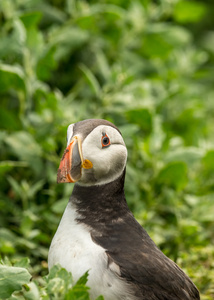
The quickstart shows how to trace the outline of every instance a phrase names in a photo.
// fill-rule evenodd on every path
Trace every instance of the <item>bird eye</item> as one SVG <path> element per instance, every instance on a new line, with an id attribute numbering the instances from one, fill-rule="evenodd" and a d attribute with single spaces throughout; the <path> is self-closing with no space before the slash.
<path id="1" fill-rule="evenodd" d="M 106 147 L 110 146 L 110 139 L 109 138 L 106 134 L 102 136 L 101 143 L 103 148 Z"/>

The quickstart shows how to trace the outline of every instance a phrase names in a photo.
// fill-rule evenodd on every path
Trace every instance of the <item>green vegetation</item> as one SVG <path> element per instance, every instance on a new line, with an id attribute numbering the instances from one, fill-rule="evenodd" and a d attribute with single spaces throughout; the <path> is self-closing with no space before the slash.
<path id="1" fill-rule="evenodd" d="M 102 0 L 98 1 L 52 0 L 0 0 L 0 151 L 1 155 L 0 170 L 0 251 L 2 258 L 0 269 L 0 298 L 27 299 L 89 299 L 86 283 L 87 274 L 71 289 L 71 274 L 56 266 L 48 276 L 47 255 L 49 246 L 73 187 L 71 184 L 56 184 L 56 173 L 66 142 L 66 129 L 69 124 L 88 118 L 102 118 L 110 120 L 121 129 L 129 152 L 126 183 L 127 200 L 132 211 L 164 253 L 177 262 L 192 279 L 200 290 L 202 300 L 214 299 L 214 129 L 214 36 L 213 1 L 181 0 Z"/>

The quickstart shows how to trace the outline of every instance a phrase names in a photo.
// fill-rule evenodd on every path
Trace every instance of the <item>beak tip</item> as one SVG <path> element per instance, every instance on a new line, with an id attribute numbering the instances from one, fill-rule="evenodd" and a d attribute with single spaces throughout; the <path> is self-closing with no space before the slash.
<path id="1" fill-rule="evenodd" d="M 57 172 L 57 181 L 58 185 L 60 183 L 73 183 L 76 181 L 66 172 L 67 170 L 59 168 Z"/>
<path id="2" fill-rule="evenodd" d="M 57 183 L 61 183 L 65 181 L 63 179 L 64 177 L 60 168 L 59 168 L 57 172 Z"/>

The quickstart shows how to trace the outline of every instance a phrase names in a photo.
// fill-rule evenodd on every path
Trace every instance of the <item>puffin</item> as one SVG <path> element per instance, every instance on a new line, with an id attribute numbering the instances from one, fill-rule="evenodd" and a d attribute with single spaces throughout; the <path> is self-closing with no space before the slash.
<path id="1" fill-rule="evenodd" d="M 163 254 L 153 241 L 145 230 L 137 221 L 129 209 L 126 200 L 124 190 L 124 182 L 126 170 L 127 149 L 120 131 L 116 126 L 107 120 L 97 119 L 87 119 L 68 126 L 67 135 L 67 146 L 62 157 L 57 174 L 57 183 L 75 183 L 72 193 L 57 230 L 51 243 L 48 256 L 48 264 L 49 270 L 54 264 L 59 264 L 68 271 L 72 273 L 74 283 L 88 271 L 88 280 L 87 284 L 90 288 L 90 299 L 96 299 L 100 294 L 107 300 L 200 300 L 199 291 L 190 279 L 177 264 Z"/>

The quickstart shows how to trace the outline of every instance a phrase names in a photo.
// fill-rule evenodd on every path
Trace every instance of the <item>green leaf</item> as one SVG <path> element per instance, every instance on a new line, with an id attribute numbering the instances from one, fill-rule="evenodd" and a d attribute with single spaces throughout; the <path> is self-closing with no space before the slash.
<path id="1" fill-rule="evenodd" d="M 52 24 L 60 23 L 64 24 L 66 22 L 67 16 L 65 12 L 61 9 L 60 10 L 57 6 L 51 5 L 49 5 L 48 2 L 42 1 L 39 3 L 38 9 L 42 12 L 43 16 L 44 19 Z"/>
<path id="2" fill-rule="evenodd" d="M 94 75 L 91 71 L 89 71 L 91 70 L 84 65 L 82 64 L 79 66 L 82 71 L 84 74 L 91 87 L 92 90 L 97 97 L 99 97 L 101 92 L 100 86 L 99 83 Z"/>
<path id="3" fill-rule="evenodd" d="M 64 282 L 61 278 L 57 277 L 58 278 L 54 278 L 49 281 L 46 287 L 49 294 L 54 294 L 52 293 L 56 294 L 61 292 L 62 294 L 65 286 Z"/>
<path id="4" fill-rule="evenodd" d="M 31 276 L 27 269 L 18 267 L 12 267 L 8 266 L 0 265 L 0 298 L 3 299 L 10 297 L 14 291 L 18 291 L 21 290 L 23 285 L 28 283 L 30 280 Z"/>
<path id="5" fill-rule="evenodd" d="M 165 156 L 165 158 L 167 162 L 178 161 L 182 161 L 188 165 L 190 167 L 194 164 L 192 163 L 197 163 L 202 157 L 204 152 L 203 150 L 196 147 L 189 147 L 187 148 L 182 148 L 171 151 Z"/>
<path id="6" fill-rule="evenodd" d="M 51 206 L 51 210 L 55 213 L 59 213 L 61 214 L 63 213 L 68 202 L 68 198 L 67 197 L 62 199 L 61 199 L 56 202 Z"/>
<path id="7" fill-rule="evenodd" d="M 3 254 L 10 254 L 15 253 L 15 250 L 17 241 L 17 237 L 11 230 L 4 228 L 0 228 L 0 252 Z"/>
<path id="8" fill-rule="evenodd" d="M 36 286 L 35 282 L 29 282 L 31 283 L 27 284 L 27 290 L 24 291 L 24 299 L 31 300 L 36 300 L 41 299 L 39 289 L 37 285 Z"/>
<path id="9" fill-rule="evenodd" d="M 191 1 L 187 0 L 183 0 L 177 2 L 174 9 L 174 16 L 177 21 L 181 23 L 192 23 L 200 21 L 205 15 L 207 11 L 207 8 L 205 4 L 201 2 L 197 2 L 192 0 Z"/>
<path id="10" fill-rule="evenodd" d="M 51 32 L 50 39 L 50 43 L 49 45 L 56 48 L 55 56 L 54 56 L 56 61 L 58 62 L 65 59 L 72 52 L 85 44 L 89 37 L 89 34 L 79 28 L 72 27 L 71 25 L 65 25 L 57 29 L 53 30 L 53 32 Z"/>
<path id="11" fill-rule="evenodd" d="M 57 275 L 57 273 L 61 268 L 61 266 L 57 264 L 53 266 L 49 271 L 49 273 L 45 278 L 47 281 L 53 278 Z"/>
<path id="12" fill-rule="evenodd" d="M 41 190 L 44 184 L 44 180 L 43 179 L 38 181 L 34 184 L 31 184 L 30 189 L 28 194 L 29 198 L 33 198 L 37 193 L 40 189 Z"/>
<path id="13" fill-rule="evenodd" d="M 11 88 L 19 90 L 25 90 L 24 74 L 23 70 L 21 66 L 13 66 L 5 64 L 0 64 L 0 93 L 4 92 Z"/>
<path id="14" fill-rule="evenodd" d="M 52 74 L 52 72 L 57 66 L 55 59 L 56 46 L 51 48 L 45 50 L 47 51 L 44 51 L 38 61 L 37 68 L 37 75 L 40 80 L 46 80 L 50 78 Z"/>
<path id="15" fill-rule="evenodd" d="M 65 299 L 71 299 L 86 300 L 90 300 L 88 290 L 90 289 L 86 285 L 88 277 L 88 270 L 82 277 L 81 276 L 75 285 L 74 285 L 72 289 L 68 291 L 67 296 L 66 294 L 67 298 Z"/>
<path id="16" fill-rule="evenodd" d="M 205 155 L 202 161 L 205 168 L 205 169 L 210 171 L 214 171 L 214 150 L 209 150 Z"/>
<path id="17" fill-rule="evenodd" d="M 4 107 L 0 107 L 0 128 L 4 128 L 8 130 L 15 130 L 13 131 L 20 130 L 21 128 L 21 124 L 19 116 L 17 113 L 17 110 L 7 111 L 9 110 L 2 108 Z"/>
<path id="18" fill-rule="evenodd" d="M 144 38 L 143 51 L 147 56 L 152 58 L 157 57 L 165 58 L 169 55 L 173 48 L 172 44 L 171 46 L 169 42 L 169 41 L 165 39 L 165 37 L 164 33 L 162 34 L 152 33 L 148 33 Z"/>
<path id="19" fill-rule="evenodd" d="M 19 131 L 21 132 L 15 132 L 12 134 L 6 137 L 5 141 L 10 147 L 13 153 L 19 157 L 19 159 L 24 161 L 28 163 L 28 165 L 32 168 L 38 173 L 42 166 L 41 157 L 40 159 L 42 152 L 40 145 L 35 141 L 34 137 L 27 132 L 23 131 Z"/>
<path id="20" fill-rule="evenodd" d="M 63 268 L 58 264 L 56 265 L 55 265 L 51 268 L 47 277 L 46 278 L 47 281 L 49 282 L 53 279 L 60 277 L 68 284 L 68 283 L 71 284 L 72 280 L 72 278 L 71 273 L 67 271 L 67 270 Z"/>
<path id="21" fill-rule="evenodd" d="M 1 162 L 0 163 L 0 176 L 1 176 L 5 173 L 9 171 L 15 167 L 27 167 L 28 165 L 27 163 L 18 161 L 3 161 Z"/>
<path id="22" fill-rule="evenodd" d="M 14 266 L 15 267 L 28 268 L 30 264 L 30 259 L 26 257 L 24 258 L 22 258 L 15 263 Z"/>
<path id="23" fill-rule="evenodd" d="M 136 124 L 141 128 L 141 130 L 147 133 L 150 133 L 152 129 L 152 116 L 151 112 L 147 109 L 146 108 L 142 108 L 140 109 L 134 109 L 127 111 L 125 115 L 126 115 L 127 120 L 131 123 Z"/>
<path id="24" fill-rule="evenodd" d="M 22 21 L 27 29 L 29 29 L 31 27 L 36 27 L 40 21 L 42 16 L 42 13 L 38 11 L 34 12 L 26 12 L 20 16 L 21 21 Z"/>
<path id="25" fill-rule="evenodd" d="M 70 299 L 77 300 L 90 300 L 89 291 L 88 293 L 89 288 L 83 285 L 75 285 L 71 290 L 70 289 L 66 295 L 66 298 L 64 299 L 68 300 Z"/>
<path id="26" fill-rule="evenodd" d="M 87 271 L 84 275 L 80 277 L 76 284 L 77 285 L 85 285 L 87 283 L 89 272 Z"/>
<path id="27" fill-rule="evenodd" d="M 181 27 L 177 26 L 169 26 L 163 23 L 161 24 L 153 24 L 148 28 L 143 41 L 142 52 L 146 54 L 146 56 L 151 57 L 151 59 L 155 59 L 155 57 L 159 57 L 163 59 L 167 59 L 172 54 L 174 50 L 181 48 L 191 41 L 191 37 L 188 31 Z"/>
<path id="28" fill-rule="evenodd" d="M 160 172 L 158 175 L 157 180 L 160 184 L 168 185 L 179 190 L 183 188 L 184 188 L 187 183 L 187 167 L 185 163 L 181 162 L 174 162 L 167 164 Z"/>
<path id="29" fill-rule="evenodd" d="M 66 299 L 66 294 L 68 290 L 72 287 L 72 276 L 70 272 L 63 268 L 59 265 L 54 265 L 51 269 L 48 275 L 45 279 L 47 283 L 46 286 L 46 290 L 49 296 L 50 294 L 51 296 L 51 298 L 57 299 L 59 298 Z"/>

